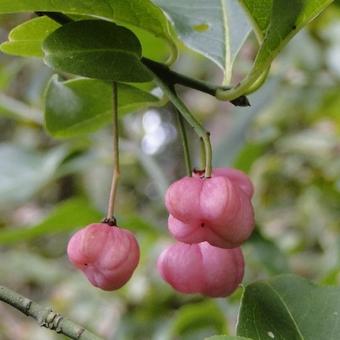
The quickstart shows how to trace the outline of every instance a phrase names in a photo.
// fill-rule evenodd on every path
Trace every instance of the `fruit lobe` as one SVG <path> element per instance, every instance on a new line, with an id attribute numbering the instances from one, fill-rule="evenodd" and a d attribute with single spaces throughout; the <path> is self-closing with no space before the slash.
<path id="1" fill-rule="evenodd" d="M 139 247 L 134 235 L 127 230 L 102 223 L 91 224 L 75 233 L 71 238 L 68 244 L 67 253 L 70 261 L 85 274 L 90 282 L 95 286 L 104 290 L 114 290 L 120 288 L 129 280 L 138 264 L 140 255 Z"/>
<path id="2" fill-rule="evenodd" d="M 191 294 L 198 293 L 211 297 L 224 297 L 233 293 L 241 282 L 244 274 L 244 259 L 240 248 L 224 249 L 212 246 L 207 242 L 195 244 L 189 244 L 178 242 L 164 250 L 158 259 L 157 267 L 163 279 L 179 292 Z"/>

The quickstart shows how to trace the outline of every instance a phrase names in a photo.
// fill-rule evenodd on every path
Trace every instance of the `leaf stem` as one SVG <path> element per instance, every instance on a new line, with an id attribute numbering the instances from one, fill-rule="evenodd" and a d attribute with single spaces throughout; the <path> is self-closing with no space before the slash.
<path id="1" fill-rule="evenodd" d="M 104 340 L 83 327 L 65 318 L 59 314 L 52 311 L 50 308 L 44 307 L 29 299 L 4 286 L 0 286 L 0 300 L 12 306 L 24 314 L 37 320 L 40 326 L 48 328 L 64 335 L 72 339 L 81 340 Z"/>
<path id="2" fill-rule="evenodd" d="M 204 148 L 206 156 L 205 171 L 205 177 L 211 177 L 212 161 L 212 150 L 210 140 L 210 133 L 205 130 L 198 120 L 194 117 L 186 106 L 183 102 L 177 95 L 174 91 L 172 85 L 169 86 L 167 82 L 154 73 L 154 77 L 155 81 L 168 97 L 171 102 L 194 130 L 200 138 L 202 138 L 204 144 Z"/>
<path id="3" fill-rule="evenodd" d="M 107 213 L 107 219 L 109 220 L 113 217 L 114 213 L 114 209 L 117 191 L 118 181 L 120 176 L 119 153 L 119 144 L 118 111 L 118 94 L 117 83 L 113 81 L 112 88 L 112 106 L 113 120 L 112 131 L 113 153 L 113 172 L 110 192 Z"/>

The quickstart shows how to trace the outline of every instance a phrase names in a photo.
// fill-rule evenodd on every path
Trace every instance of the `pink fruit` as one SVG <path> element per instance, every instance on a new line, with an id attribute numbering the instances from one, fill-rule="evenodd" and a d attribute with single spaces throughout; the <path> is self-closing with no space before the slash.
<path id="1" fill-rule="evenodd" d="M 196 244 L 189 244 L 178 242 L 163 251 L 158 260 L 157 265 L 159 271 L 163 279 L 170 284 L 173 288 L 182 293 L 198 293 L 212 297 L 222 297 L 227 296 L 234 292 L 242 280 L 244 272 L 244 259 L 240 248 L 226 249 L 211 246 L 208 242 L 204 242 Z"/>
<path id="2" fill-rule="evenodd" d="M 105 290 L 114 290 L 120 288 L 129 280 L 138 264 L 140 254 L 139 247 L 134 235 L 127 230 L 102 223 L 91 224 L 75 233 L 70 240 L 68 244 L 67 251 L 69 259 L 75 266 L 84 272 L 90 282 L 95 286 Z"/>
<path id="3" fill-rule="evenodd" d="M 196 243 L 206 241 L 215 246 L 225 248 L 230 248 L 237 247 L 249 237 L 254 227 L 254 215 L 252 205 L 250 200 L 253 193 L 253 188 L 251 183 L 247 176 L 240 171 L 232 169 L 214 169 L 212 178 L 204 178 L 194 173 L 194 177 L 185 177 L 177 181 L 170 186 L 166 192 L 165 201 L 166 206 L 170 214 L 168 224 L 170 233 L 179 241 L 187 243 Z"/>

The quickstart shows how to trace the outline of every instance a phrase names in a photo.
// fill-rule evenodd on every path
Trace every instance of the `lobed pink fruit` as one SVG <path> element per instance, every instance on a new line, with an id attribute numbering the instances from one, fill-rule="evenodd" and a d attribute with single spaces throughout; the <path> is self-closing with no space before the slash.
<path id="1" fill-rule="evenodd" d="M 243 243 L 250 235 L 254 227 L 254 215 L 252 205 L 250 200 L 253 193 L 253 188 L 251 183 L 247 176 L 240 171 L 233 169 L 215 169 L 211 178 L 199 177 L 197 174 L 192 177 L 185 177 L 173 183 L 166 192 L 165 201 L 166 206 L 170 214 L 168 224 L 170 233 L 179 241 L 187 243 L 196 243 L 206 241 L 215 246 L 225 248 L 231 248 L 236 247 Z"/>
<path id="2" fill-rule="evenodd" d="M 102 223 L 91 224 L 75 233 L 68 243 L 67 252 L 70 261 L 78 268 L 84 272 L 90 282 L 95 286 L 105 290 L 114 290 L 120 288 L 129 280 L 138 264 L 140 255 L 139 247 L 134 235 L 127 230 Z"/>
<path id="3" fill-rule="evenodd" d="M 243 279 L 244 271 L 244 259 L 240 248 L 224 249 L 212 246 L 207 242 L 195 244 L 189 244 L 178 242 L 164 250 L 158 259 L 157 267 L 163 279 L 179 292 L 184 293 L 199 293 L 211 297 L 224 297 L 229 295 L 235 291 Z"/>

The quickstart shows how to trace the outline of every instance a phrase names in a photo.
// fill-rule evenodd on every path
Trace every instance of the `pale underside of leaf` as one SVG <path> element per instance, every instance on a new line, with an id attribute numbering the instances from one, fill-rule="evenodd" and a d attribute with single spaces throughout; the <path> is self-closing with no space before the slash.
<path id="1" fill-rule="evenodd" d="M 171 20 L 177 33 L 185 45 L 210 59 L 224 71 L 224 84 L 230 83 L 232 72 L 232 64 L 240 48 L 243 44 L 250 31 L 250 26 L 244 12 L 236 0 L 210 0 L 209 2 L 202 0 L 195 0 L 187 1 L 175 0 L 171 1 L 163 0 L 154 0 L 154 2 L 162 8 Z"/>

